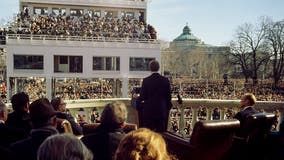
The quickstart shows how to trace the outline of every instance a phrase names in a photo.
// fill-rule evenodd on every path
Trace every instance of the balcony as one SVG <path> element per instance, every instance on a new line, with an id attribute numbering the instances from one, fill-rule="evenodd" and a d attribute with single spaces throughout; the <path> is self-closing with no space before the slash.
<path id="1" fill-rule="evenodd" d="M 181 105 L 177 103 L 177 99 L 173 99 L 173 103 L 175 108 L 171 110 L 169 121 L 168 132 L 164 133 L 163 134 L 167 143 L 169 152 L 175 155 L 181 160 L 194 159 L 218 159 L 226 154 L 225 151 L 230 150 L 234 134 L 233 132 L 228 133 L 224 125 L 227 125 L 234 130 L 239 127 L 239 121 L 233 118 L 234 114 L 238 112 L 240 102 L 237 100 L 219 100 L 197 99 L 187 99 L 183 100 L 183 104 Z M 274 135 L 279 129 L 279 123 L 284 112 L 284 103 L 280 102 L 271 102 L 257 101 L 256 108 L 261 112 L 267 115 L 276 115 L 277 121 L 273 125 L 271 134 L 268 135 L 268 143 L 262 145 L 246 148 L 251 149 L 258 155 L 258 159 L 262 159 L 264 157 L 268 159 L 275 159 L 275 157 L 279 156 L 279 150 L 282 146 L 281 135 Z M 67 101 L 67 107 L 74 116 L 75 117 L 79 117 L 76 115 L 84 113 L 87 122 L 90 122 L 91 113 L 95 107 L 97 112 L 101 113 L 105 104 L 115 101 L 120 101 L 126 103 L 128 110 L 128 118 L 127 122 L 138 124 L 137 114 L 136 110 L 131 107 L 129 98 L 107 99 L 83 100 Z M 210 129 L 206 131 L 200 131 L 200 128 L 196 130 L 195 124 L 202 125 L 199 120 L 216 120 L 214 121 L 207 121 L 206 127 Z M 209 137 L 213 137 L 217 134 L 217 137 L 211 145 L 212 139 L 208 144 L 212 146 L 207 146 L 207 140 L 203 140 Z M 219 139 L 231 143 L 229 144 L 218 143 Z M 194 145 L 193 140 L 194 138 L 199 140 L 199 142 L 195 141 Z M 174 122 L 176 122 L 177 126 L 173 127 Z M 205 142 L 204 144 L 198 145 L 201 142 Z M 194 132 L 192 127 L 189 126 L 194 126 Z M 215 116 L 217 112 L 219 116 Z M 199 129 L 200 133 L 196 133 Z M 254 156 L 254 153 L 249 155 Z"/>
<path id="2" fill-rule="evenodd" d="M 240 100 L 220 100 L 198 99 L 184 99 L 182 105 L 178 104 L 176 99 L 173 99 L 173 104 L 176 109 L 172 109 L 170 116 L 169 121 L 176 121 L 178 125 L 178 130 L 174 131 L 170 122 L 167 130 L 170 132 L 174 132 L 184 137 L 190 136 L 183 130 L 187 127 L 186 124 L 193 126 L 197 121 L 202 120 L 217 120 L 232 119 L 235 113 L 238 113 Z M 83 108 L 86 114 L 86 121 L 90 123 L 91 112 L 95 107 L 100 114 L 106 104 L 113 101 L 119 101 L 123 102 L 127 105 L 128 109 L 128 122 L 138 124 L 137 114 L 136 110 L 131 107 L 129 98 L 115 98 L 111 99 L 105 99 L 83 100 L 73 100 L 67 101 L 67 107 L 76 118 L 77 112 L 80 108 Z M 284 112 L 284 103 L 282 102 L 257 101 L 256 105 L 256 109 L 264 113 L 274 113 L 278 118 L 278 123 L 281 120 Z M 279 123 L 276 124 L 275 130 L 279 130 Z M 219 116 L 216 116 L 216 113 L 219 113 Z M 192 128 L 189 128 L 190 132 Z"/>

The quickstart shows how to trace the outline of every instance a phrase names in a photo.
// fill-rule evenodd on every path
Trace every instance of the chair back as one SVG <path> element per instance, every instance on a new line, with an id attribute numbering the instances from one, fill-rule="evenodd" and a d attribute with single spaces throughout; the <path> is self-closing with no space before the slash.
<path id="1" fill-rule="evenodd" d="M 249 116 L 247 121 L 244 125 L 245 128 L 248 129 L 246 140 L 247 143 L 250 144 L 257 144 L 264 143 L 263 140 L 264 142 L 266 138 L 270 132 L 273 124 L 276 118 L 275 114 L 271 113 L 258 113 L 250 116 Z"/>
<path id="2" fill-rule="evenodd" d="M 232 119 L 230 120 L 202 120 L 197 122 L 194 126 L 192 134 L 190 138 L 190 144 L 195 147 L 194 159 L 198 159 L 203 160 L 208 159 L 213 160 L 222 159 L 226 154 L 228 152 L 232 145 L 233 136 L 234 136 L 236 130 L 240 128 L 240 122 L 236 119 Z"/>

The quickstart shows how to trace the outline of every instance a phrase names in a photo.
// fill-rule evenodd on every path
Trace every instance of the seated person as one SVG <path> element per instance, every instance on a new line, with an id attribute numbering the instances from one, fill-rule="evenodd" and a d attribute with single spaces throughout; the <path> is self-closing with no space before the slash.
<path id="1" fill-rule="evenodd" d="M 170 160 L 171 156 L 168 154 L 165 141 L 161 135 L 155 132 L 145 128 L 140 128 L 140 129 L 129 132 L 121 141 L 116 151 L 114 160 L 135 160 L 139 159 L 144 160 Z"/>
<path id="2" fill-rule="evenodd" d="M 37 159 L 40 160 L 88 160 L 92 160 L 93 156 L 91 151 L 87 149 L 87 148 L 78 138 L 71 134 L 57 134 L 47 138 L 40 146 L 37 153 Z M 61 147 L 55 147 L 57 146 L 63 146 Z"/>
<path id="3" fill-rule="evenodd" d="M 244 138 L 248 138 L 246 137 L 249 131 L 247 130 L 250 129 L 245 127 L 247 127 L 246 122 L 248 119 L 248 117 L 258 112 L 255 108 L 254 106 L 256 102 L 256 97 L 251 93 L 246 93 L 246 94 L 242 96 L 241 101 L 241 111 L 240 111 L 233 117 L 240 121 L 240 126 L 241 126 L 240 130 L 236 133 L 237 135 L 238 136 Z"/>
<path id="4" fill-rule="evenodd" d="M 58 120 L 59 119 L 61 119 L 60 124 L 64 119 L 69 121 L 71 125 L 72 129 L 74 135 L 82 135 L 82 129 L 80 125 L 76 123 L 74 117 L 71 115 L 66 113 L 66 104 L 62 98 L 58 97 L 53 99 L 52 99 L 51 103 L 53 107 L 56 111 L 60 112 L 61 113 L 57 115 Z M 61 133 L 65 132 L 64 131 L 64 128 L 60 125 L 57 125 L 57 130 Z"/>
<path id="5" fill-rule="evenodd" d="M 99 126 L 95 129 L 93 134 L 90 134 L 83 137 L 81 139 L 86 146 L 93 152 L 94 158 L 96 160 L 112 160 L 116 149 L 121 139 L 123 138 L 125 134 L 123 130 L 123 128 L 125 125 L 127 117 L 127 110 L 125 104 L 120 102 L 114 102 L 106 105 L 102 113 L 101 118 L 101 122 Z"/>

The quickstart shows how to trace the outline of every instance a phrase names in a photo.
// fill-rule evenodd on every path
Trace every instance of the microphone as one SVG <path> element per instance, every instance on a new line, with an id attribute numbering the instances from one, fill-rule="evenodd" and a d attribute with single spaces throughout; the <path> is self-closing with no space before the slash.
<path id="1" fill-rule="evenodd" d="M 180 95 L 180 94 L 177 95 L 178 101 L 177 99 L 178 104 L 182 104 L 182 99 Z"/>

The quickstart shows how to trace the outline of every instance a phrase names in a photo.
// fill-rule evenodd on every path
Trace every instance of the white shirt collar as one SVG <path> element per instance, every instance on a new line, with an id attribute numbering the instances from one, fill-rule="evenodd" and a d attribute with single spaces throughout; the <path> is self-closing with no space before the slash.
<path id="1" fill-rule="evenodd" d="M 5 122 L 6 121 L 0 120 L 0 124 L 4 124 Z"/>

